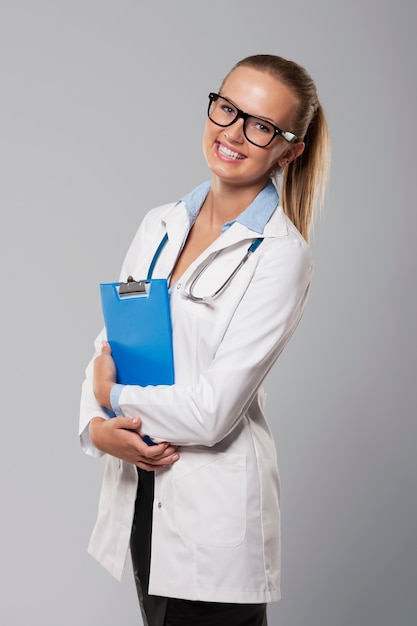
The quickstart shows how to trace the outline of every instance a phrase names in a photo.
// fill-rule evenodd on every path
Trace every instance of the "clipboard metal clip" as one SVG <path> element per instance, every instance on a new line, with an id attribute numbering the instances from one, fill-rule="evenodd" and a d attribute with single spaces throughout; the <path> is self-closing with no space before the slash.
<path id="1" fill-rule="evenodd" d="M 144 280 L 137 281 L 131 276 L 129 276 L 126 283 L 121 283 L 119 287 L 119 295 L 144 294 L 146 293 L 146 281 Z"/>

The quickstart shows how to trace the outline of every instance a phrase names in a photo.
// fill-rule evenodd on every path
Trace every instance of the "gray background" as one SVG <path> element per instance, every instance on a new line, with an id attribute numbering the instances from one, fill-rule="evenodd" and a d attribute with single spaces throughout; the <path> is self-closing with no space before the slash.
<path id="1" fill-rule="evenodd" d="M 333 148 L 331 179 L 324 213 L 317 223 L 314 237 L 315 275 L 310 303 L 300 327 L 268 380 L 269 414 L 277 442 L 283 489 L 283 599 L 269 608 L 271 626 L 410 626 L 416 624 L 416 527 L 415 264 L 416 8 L 415 1 L 349 0 L 229 1 L 38 0 L 0 1 L 0 166 L 2 315 L 1 542 L 1 583 L 0 622 L 8 626 L 140 625 L 130 570 L 119 585 L 86 554 L 86 547 L 95 517 L 103 464 L 84 456 L 78 447 L 77 428 L 80 385 L 101 321 L 98 282 L 116 280 L 124 253 L 146 209 L 176 199 L 209 176 L 200 148 L 208 92 L 218 88 L 225 72 L 241 57 L 258 52 L 277 53 L 304 64 L 316 81 L 330 124 Z"/>

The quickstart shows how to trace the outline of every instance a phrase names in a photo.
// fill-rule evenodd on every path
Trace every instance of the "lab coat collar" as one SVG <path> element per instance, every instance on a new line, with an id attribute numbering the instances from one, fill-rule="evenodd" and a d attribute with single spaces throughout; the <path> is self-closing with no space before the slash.
<path id="1" fill-rule="evenodd" d="M 279 202 L 279 198 L 277 189 L 270 178 L 263 188 L 249 205 L 233 220 L 226 222 L 222 227 L 222 232 L 224 232 L 236 222 L 240 223 L 248 228 L 256 231 L 257 233 L 262 234 L 270 218 Z M 211 181 L 206 181 L 198 186 L 180 200 L 180 202 L 184 202 L 191 227 L 195 221 L 210 190 L 211 186 Z"/>
<path id="2" fill-rule="evenodd" d="M 235 244 L 241 241 L 246 241 L 260 237 L 265 238 L 270 238 L 286 236 L 288 231 L 287 219 L 281 206 L 277 205 L 265 227 L 262 234 L 238 221 L 234 221 L 221 235 L 215 242 L 208 247 L 206 252 L 210 253 L 215 251 Z M 185 202 L 181 200 L 178 203 L 168 206 L 166 211 L 161 217 L 163 225 L 168 235 L 169 245 L 173 258 L 177 257 L 185 241 L 191 227 L 190 221 Z"/>
<path id="3" fill-rule="evenodd" d="M 262 234 L 241 222 L 236 220 L 191 264 L 187 271 L 192 273 L 200 264 L 208 259 L 210 255 L 243 242 L 247 247 L 253 241 L 258 238 L 268 239 L 286 236 L 288 232 L 288 226 L 287 219 L 280 205 L 269 207 L 269 212 L 273 211 L 266 224 Z M 162 226 L 168 237 L 168 241 L 161 259 L 160 269 L 169 275 L 180 254 L 192 225 L 185 201 L 180 201 L 174 204 L 167 205 L 161 216 Z M 267 199 L 271 200 L 270 192 Z"/>

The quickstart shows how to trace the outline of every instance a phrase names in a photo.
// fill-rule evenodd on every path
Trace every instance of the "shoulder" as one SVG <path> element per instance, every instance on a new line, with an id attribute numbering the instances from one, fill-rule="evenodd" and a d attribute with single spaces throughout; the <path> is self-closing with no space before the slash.
<path id="1" fill-rule="evenodd" d="M 141 223 L 140 227 L 145 226 L 151 225 L 151 226 L 165 221 L 182 202 L 176 201 L 157 206 L 151 209 L 146 213 Z"/>
<path id="2" fill-rule="evenodd" d="M 175 201 L 148 210 L 139 225 L 131 244 L 134 247 L 148 239 L 150 236 L 157 239 L 165 234 L 166 230 L 165 226 L 168 220 L 172 219 L 173 216 L 178 215 L 184 212 L 184 208 L 181 206 L 182 202 Z"/>
<path id="3" fill-rule="evenodd" d="M 312 255 L 310 246 L 292 222 L 284 212 L 282 206 L 278 206 L 264 229 L 264 241 L 260 249 L 263 256 L 272 263 L 281 264 L 284 260 L 288 263 L 293 263 L 302 267 L 311 269 L 312 263 Z"/>

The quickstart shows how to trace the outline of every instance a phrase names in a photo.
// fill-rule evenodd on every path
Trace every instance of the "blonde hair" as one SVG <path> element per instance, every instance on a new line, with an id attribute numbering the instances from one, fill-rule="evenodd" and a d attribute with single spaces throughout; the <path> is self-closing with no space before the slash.
<path id="1" fill-rule="evenodd" d="M 305 69 L 296 63 L 275 55 L 262 54 L 247 57 L 237 62 L 225 78 L 222 85 L 230 74 L 238 67 L 248 67 L 268 73 L 287 86 L 297 97 L 299 104 L 294 116 L 293 125 L 290 130 L 297 136 L 297 140 L 305 143 L 304 151 L 284 169 L 281 190 L 283 208 L 285 212 L 304 237 L 308 242 L 316 207 L 320 207 L 323 201 L 327 181 L 330 159 L 330 146 L 328 126 L 324 112 L 318 98 L 316 87 L 312 79 Z"/>

